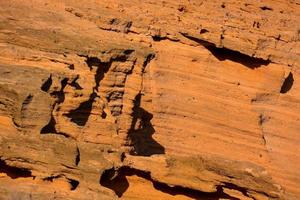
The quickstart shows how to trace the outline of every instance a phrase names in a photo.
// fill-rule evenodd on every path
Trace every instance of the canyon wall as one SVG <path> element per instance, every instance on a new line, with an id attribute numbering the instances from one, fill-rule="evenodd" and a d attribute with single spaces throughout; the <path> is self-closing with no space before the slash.
<path id="1" fill-rule="evenodd" d="M 145 0 L 89 0 L 1 0 L 0 5 L 0 199 L 9 200 L 78 199 L 126 199 L 171 200 L 192 199 L 215 200 L 219 199 L 294 200 L 300 199 L 300 85 L 300 2 L 296 0 L 229 0 L 221 1 L 179 0 Z"/>

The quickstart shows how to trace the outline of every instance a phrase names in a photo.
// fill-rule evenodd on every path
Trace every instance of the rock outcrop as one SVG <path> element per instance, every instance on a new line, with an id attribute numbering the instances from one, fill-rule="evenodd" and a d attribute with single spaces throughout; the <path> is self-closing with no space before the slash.
<path id="1" fill-rule="evenodd" d="M 300 198 L 300 118 L 298 114 L 300 110 L 300 70 L 300 4 L 297 0 L 229 1 L 166 0 L 162 1 L 94 0 L 88 1 L 66 0 L 2 0 L 0 6 L 0 199 L 14 200 L 19 199 L 79 199 L 240 199 L 251 200 L 279 199 L 296 200 Z"/>

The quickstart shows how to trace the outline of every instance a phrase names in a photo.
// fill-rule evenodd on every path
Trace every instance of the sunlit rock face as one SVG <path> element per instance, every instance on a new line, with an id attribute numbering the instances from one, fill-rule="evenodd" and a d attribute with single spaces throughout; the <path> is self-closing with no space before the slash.
<path id="1" fill-rule="evenodd" d="M 67 199 L 74 200 L 114 199 L 181 200 L 195 199 L 212 200 L 222 199 L 263 200 L 300 200 L 300 116 L 300 81 L 299 61 L 300 57 L 300 4 L 296 1 L 273 0 L 255 1 L 208 1 L 188 0 L 178 1 L 166 0 L 162 1 L 110 0 L 95 1 L 57 0 L 2 0 L 0 6 L 0 199 L 15 200 Z"/>

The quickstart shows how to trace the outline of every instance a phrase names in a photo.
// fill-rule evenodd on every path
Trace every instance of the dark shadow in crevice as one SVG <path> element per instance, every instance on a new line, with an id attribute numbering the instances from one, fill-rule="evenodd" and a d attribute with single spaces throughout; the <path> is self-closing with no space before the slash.
<path id="1" fill-rule="evenodd" d="M 57 133 L 56 128 L 55 129 L 56 122 L 53 116 L 51 114 L 51 117 L 49 123 L 41 129 L 40 133 L 42 134 L 53 133 Z"/>
<path id="2" fill-rule="evenodd" d="M 75 109 L 70 111 L 69 113 L 65 114 L 63 114 L 72 120 L 70 121 L 80 126 L 85 126 L 91 113 L 92 109 L 93 103 L 98 96 L 97 95 L 94 91 L 90 96 L 88 100 L 84 102 L 81 103 L 78 108 Z"/>
<path id="3" fill-rule="evenodd" d="M 46 181 L 53 182 L 54 180 L 62 177 L 61 175 L 57 175 L 55 176 L 49 176 L 42 179 L 44 181 Z"/>
<path id="4" fill-rule="evenodd" d="M 72 191 L 76 190 L 79 184 L 79 181 L 73 179 L 69 179 L 68 177 L 68 181 L 70 185 L 70 190 Z"/>
<path id="5" fill-rule="evenodd" d="M 65 179 L 65 176 L 66 175 L 61 174 L 59 175 L 51 176 L 43 178 L 42 180 L 45 181 L 53 182 L 57 179 L 63 178 L 63 180 L 65 180 L 69 183 L 70 189 L 72 191 L 76 190 L 79 184 L 79 181 L 73 179 L 67 178 Z"/>
<path id="6" fill-rule="evenodd" d="M 98 91 L 100 84 L 101 80 L 104 78 L 105 73 L 107 73 L 110 68 L 112 64 L 112 61 L 111 61 L 107 63 L 102 63 L 102 65 L 97 68 L 95 76 L 95 85 L 93 90 L 96 91 Z"/>
<path id="7" fill-rule="evenodd" d="M 75 68 L 74 64 L 71 64 L 67 67 L 71 70 L 74 70 Z"/>
<path id="8" fill-rule="evenodd" d="M 100 83 L 100 81 L 104 78 L 104 74 L 108 71 L 112 63 L 112 61 L 107 63 L 101 62 L 100 58 L 94 57 L 86 57 L 86 62 L 90 69 L 90 71 L 93 67 L 97 67 L 97 68 L 94 79 L 95 79 L 95 86 L 93 87 L 93 91 L 90 95 L 89 99 L 87 101 L 80 103 L 79 107 L 75 109 L 64 115 L 71 119 L 71 121 L 79 126 L 85 126 L 91 113 L 93 106 L 94 101 L 95 101 L 98 96 L 97 94 Z"/>
<path id="9" fill-rule="evenodd" d="M 129 152 L 133 155 L 142 156 L 150 156 L 156 154 L 164 154 L 165 152 L 165 148 L 153 139 L 152 135 L 156 132 L 151 122 L 153 115 L 141 107 L 141 94 L 138 94 L 135 99 L 134 101 L 133 116 L 131 127 L 128 133 L 128 138 L 133 146 L 133 148 L 131 152 Z"/>
<path id="10" fill-rule="evenodd" d="M 269 65 L 270 61 L 259 58 L 255 58 L 241 53 L 237 51 L 235 51 L 225 48 L 219 48 L 213 47 L 209 46 L 211 47 L 206 47 L 217 59 L 221 61 L 228 60 L 239 63 L 251 69 L 259 68 L 260 67 L 264 65 L 265 66 Z"/>
<path id="11" fill-rule="evenodd" d="M 146 172 L 141 170 L 135 169 L 125 166 L 118 169 L 112 168 L 107 170 L 103 172 L 102 176 L 100 178 L 100 185 L 101 185 L 114 191 L 118 197 L 122 197 L 123 194 L 127 191 L 130 186 L 130 184 L 127 179 L 128 176 L 134 176 L 134 175 L 147 180 L 150 181 L 155 189 L 164 193 L 175 196 L 176 195 L 183 195 L 189 197 L 193 199 L 202 200 L 200 199 L 207 200 L 218 200 L 221 198 L 232 200 L 239 200 L 224 193 L 221 187 L 218 188 L 216 192 L 211 193 L 207 193 L 192 189 L 179 186 L 170 186 L 164 183 L 158 182 L 160 181 L 153 180 L 149 172 Z"/>
<path id="12" fill-rule="evenodd" d="M 78 145 L 76 148 L 75 164 L 77 166 L 78 166 L 80 162 L 80 151 Z"/>
<path id="13" fill-rule="evenodd" d="M 49 123 L 41 129 L 40 134 L 56 134 L 61 135 L 67 138 L 71 137 L 65 133 L 61 132 L 57 132 L 55 125 L 56 127 L 56 121 L 51 113 L 51 117 Z"/>
<path id="14" fill-rule="evenodd" d="M 207 29 L 201 29 L 200 32 L 200 34 L 203 34 L 209 32 Z M 223 4 L 222 3 L 222 5 L 223 5 Z"/>
<path id="15" fill-rule="evenodd" d="M 79 75 L 70 83 L 70 87 L 71 86 L 77 90 L 82 90 L 83 89 L 77 82 L 78 78 L 79 80 Z"/>
<path id="16" fill-rule="evenodd" d="M 160 35 L 154 35 L 152 36 L 151 36 L 153 40 L 154 41 L 158 42 L 159 41 L 166 40 L 167 38 Z"/>
<path id="17" fill-rule="evenodd" d="M 50 93 L 51 96 L 55 98 L 56 98 L 56 103 L 59 104 L 63 103 L 65 99 L 65 96 L 64 89 L 68 83 L 69 78 L 68 80 L 68 78 L 65 78 L 61 80 L 61 87 L 59 91 L 54 91 Z"/>
<path id="18" fill-rule="evenodd" d="M 54 109 L 56 104 L 58 104 L 63 103 L 65 99 L 64 88 L 65 88 L 67 84 L 69 79 L 67 78 L 63 78 L 65 79 L 61 80 L 61 87 L 59 91 L 54 91 L 49 94 L 56 99 L 55 103 L 52 106 L 51 112 L 51 116 L 49 121 L 48 124 L 43 127 L 40 132 L 42 134 L 54 133 L 55 134 L 59 134 L 61 133 L 58 133 L 55 127 L 56 123 L 56 121 L 53 115 L 53 109 Z M 69 137 L 68 136 L 62 133 L 61 134 L 67 137 Z"/>
<path id="19" fill-rule="evenodd" d="M 8 176 L 13 179 L 22 178 L 26 178 L 30 177 L 34 178 L 34 176 L 32 176 L 31 171 L 27 169 L 21 168 L 10 166 L 5 163 L 5 161 L 1 160 L 0 161 L 0 173 L 4 173 Z"/>
<path id="20" fill-rule="evenodd" d="M 274 10 L 270 7 L 266 6 L 261 6 L 260 9 L 266 11 L 267 10 L 272 11 Z"/>
<path id="21" fill-rule="evenodd" d="M 145 59 L 143 64 L 142 73 L 144 73 L 147 65 L 155 58 L 155 54 L 151 54 L 147 55 L 146 59 Z"/>
<path id="22" fill-rule="evenodd" d="M 41 89 L 42 91 L 47 92 L 48 92 L 52 84 L 52 75 L 50 75 L 48 79 L 42 84 Z"/>
<path id="23" fill-rule="evenodd" d="M 126 51 L 125 49 L 123 53 L 126 55 L 130 55 L 134 52 L 136 51 L 133 49 L 127 49 Z"/>
<path id="24" fill-rule="evenodd" d="M 244 196 L 249 197 L 250 197 L 247 192 L 247 189 L 236 185 L 231 183 L 224 182 L 222 186 L 218 186 L 217 189 L 218 190 L 223 190 L 223 188 L 225 188 L 238 191 L 242 193 Z"/>
<path id="25" fill-rule="evenodd" d="M 262 66 L 266 66 L 270 64 L 272 62 L 269 60 L 265 60 L 261 58 L 255 58 L 237 51 L 232 50 L 224 47 L 223 48 L 219 48 L 214 44 L 201 39 L 190 36 L 186 34 L 181 34 L 185 37 L 203 46 L 208 50 L 220 61 L 229 60 L 234 62 L 239 63 L 251 69 L 254 69 Z"/>
<path id="26" fill-rule="evenodd" d="M 93 66 L 100 67 L 101 63 L 102 63 L 100 59 L 96 57 L 88 57 L 87 55 L 86 60 L 87 61 L 85 61 L 90 69 L 91 71 L 92 69 Z"/>
<path id="27" fill-rule="evenodd" d="M 280 93 L 284 93 L 283 94 L 288 92 L 292 88 L 294 81 L 293 75 L 291 71 L 284 81 L 281 87 Z"/>
<path id="28" fill-rule="evenodd" d="M 112 169 L 105 170 L 102 174 L 99 181 L 100 185 L 101 185 L 114 191 L 117 196 L 120 197 L 124 194 L 129 187 L 129 184 L 126 178 L 123 174 L 118 174 L 118 171 L 114 169 L 116 168 L 110 168 Z"/>

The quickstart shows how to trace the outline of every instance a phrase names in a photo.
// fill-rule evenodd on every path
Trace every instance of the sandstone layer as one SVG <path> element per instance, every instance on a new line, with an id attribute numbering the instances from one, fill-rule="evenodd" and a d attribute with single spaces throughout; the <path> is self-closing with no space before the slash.
<path id="1" fill-rule="evenodd" d="M 130 0 L 92 0 L 88 1 L 70 0 L 1 0 L 0 5 L 0 199 L 8 200 L 77 199 L 129 199 L 167 200 L 196 199 L 295 200 L 300 199 L 300 117 L 300 65 L 300 2 L 296 0 L 263 0 L 259 1 L 243 0 L 210 1 L 188 0 L 148 0 L 144 1 Z"/>

